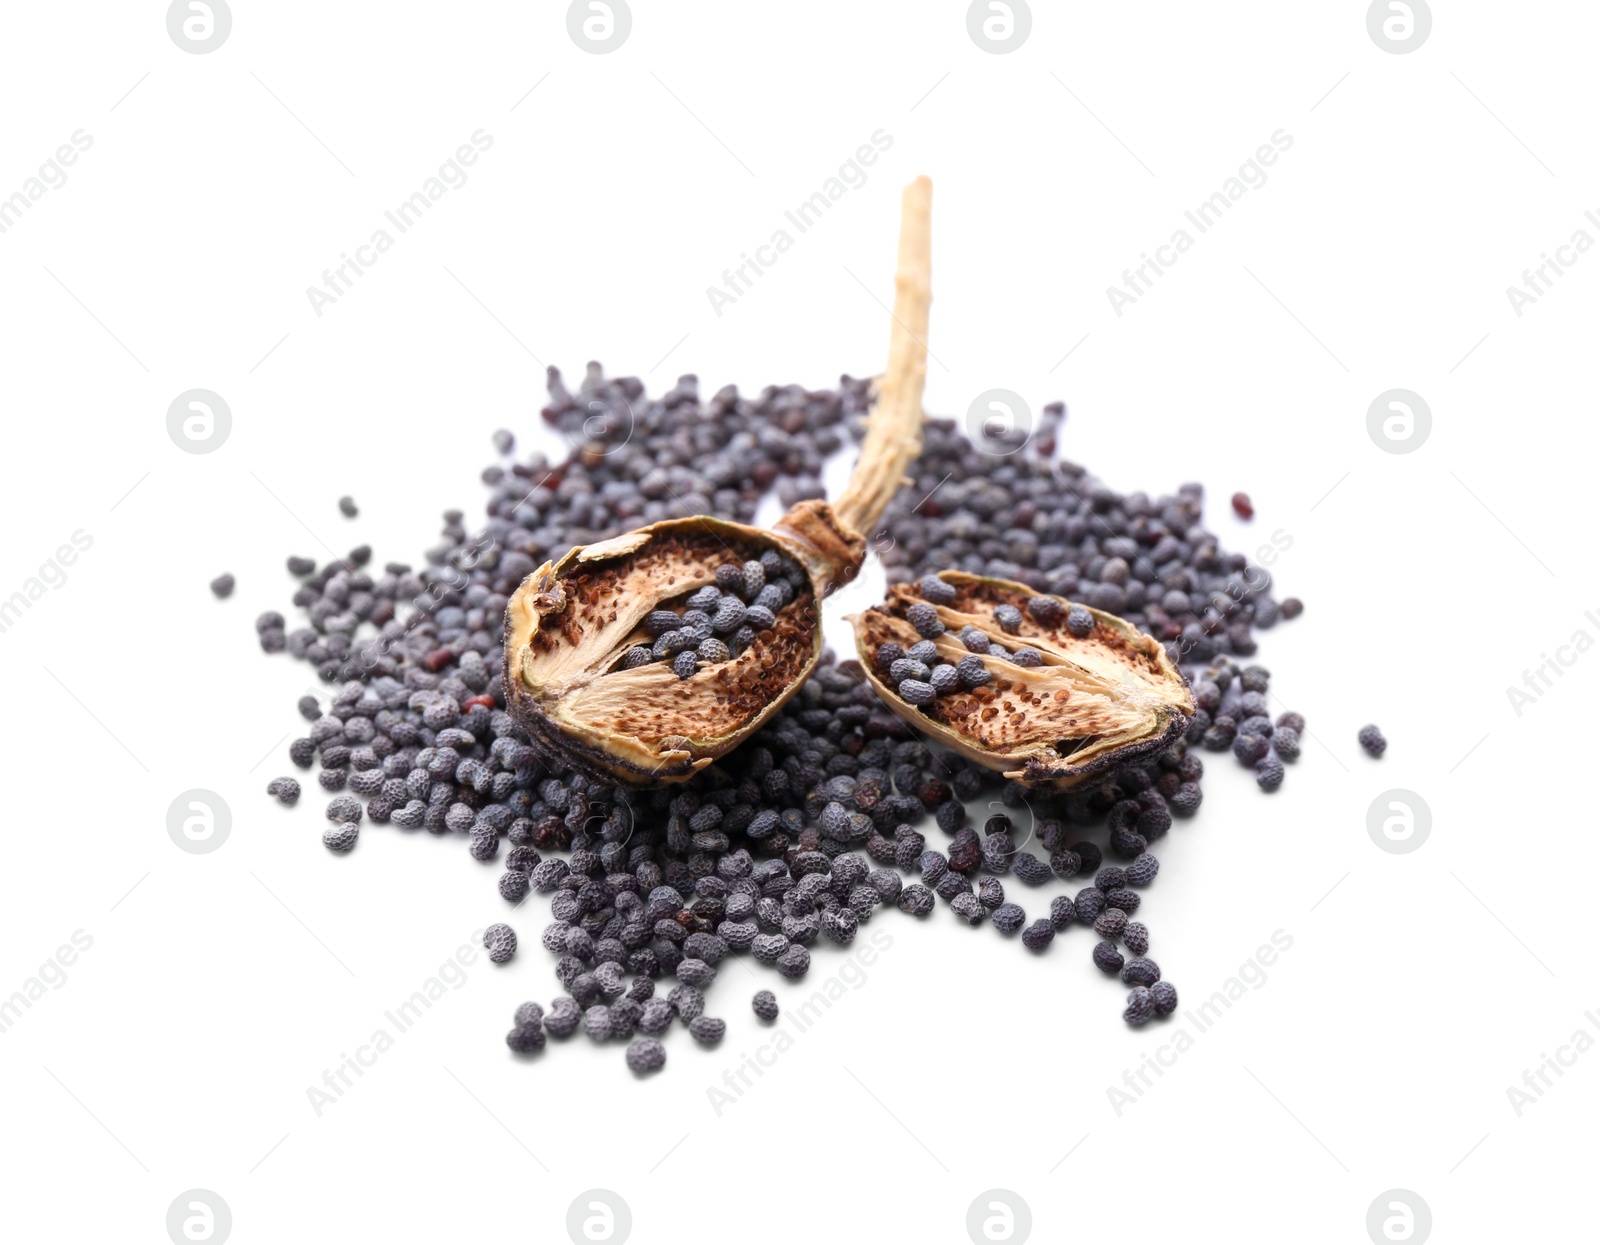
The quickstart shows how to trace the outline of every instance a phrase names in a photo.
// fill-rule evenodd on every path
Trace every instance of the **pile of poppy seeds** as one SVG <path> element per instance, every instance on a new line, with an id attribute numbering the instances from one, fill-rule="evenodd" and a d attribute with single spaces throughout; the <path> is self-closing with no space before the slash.
<path id="1" fill-rule="evenodd" d="M 388 562 L 378 574 L 365 546 L 326 566 L 289 558 L 306 624 L 292 629 L 275 611 L 256 620 L 261 647 L 307 660 L 334 689 L 326 712 L 312 695 L 299 702 L 310 729 L 290 745 L 290 759 L 328 793 L 326 846 L 350 851 L 366 822 L 464 837 L 475 860 L 497 863 L 502 916 L 484 932 L 491 960 L 504 963 L 518 952 L 514 921 L 526 902 L 549 906 L 540 937 L 563 993 L 547 1008 L 534 1001 L 517 1008 L 506 1044 L 525 1054 L 581 1029 L 594 1040 L 627 1043 L 626 1064 L 639 1074 L 664 1066 L 664 1035 L 678 1020 L 701 1045 L 720 1042 L 727 1024 L 705 1013 L 707 992 L 728 956 L 744 956 L 790 980 L 805 977 L 817 939 L 844 945 L 888 909 L 928 919 L 938 907 L 1041 956 L 1076 938 L 1103 972 L 1128 987 L 1123 1018 L 1136 1027 L 1174 1011 L 1179 997 L 1152 957 L 1152 934 L 1136 914 L 1160 867 L 1149 847 L 1201 805 L 1202 750 L 1231 751 L 1269 792 L 1300 753 L 1301 715 L 1269 713 L 1269 672 L 1251 663 L 1257 631 L 1300 613 L 1299 601 L 1274 597 L 1269 573 L 1224 548 L 1203 525 L 1201 486 L 1186 484 L 1170 497 L 1118 493 L 1054 454 L 1063 407 L 1047 407 L 1040 431 L 1011 445 L 975 447 L 952 420 L 927 420 L 922 454 L 871 540 L 891 585 L 952 568 L 1028 584 L 1047 613 L 1074 600 L 1120 616 L 1160 640 L 1189 681 L 1197 707 L 1185 739 L 1160 755 L 1073 790 L 1029 789 L 922 740 L 877 700 L 859 665 L 826 652 L 812 678 L 756 736 L 692 780 L 651 792 L 610 786 L 550 766 L 503 709 L 503 621 L 508 597 L 540 563 L 658 520 L 704 514 L 748 524 L 769 492 L 784 506 L 822 495 L 823 461 L 863 433 L 871 382 L 844 377 L 836 391 L 771 386 L 752 399 L 727 386 L 703 402 L 692 375 L 652 400 L 636 378 L 606 378 L 594 363 L 574 395 L 551 368 L 544 418 L 575 447 L 564 461 L 514 456 L 513 434 L 497 432 L 485 521 L 471 528 L 460 511 L 446 511 L 441 542 L 417 565 Z M 774 565 L 749 564 L 696 595 L 683 612 L 645 621 L 656 643 L 630 651 L 628 661 L 720 660 L 751 638 L 801 572 L 775 558 Z M 904 666 L 900 692 L 920 696 L 967 674 Z M 750 1005 L 763 1023 L 778 1017 L 777 997 L 762 989 Z M 267 791 L 292 806 L 300 781 L 280 776 Z M 981 798 L 1003 811 L 973 825 L 966 805 Z"/>

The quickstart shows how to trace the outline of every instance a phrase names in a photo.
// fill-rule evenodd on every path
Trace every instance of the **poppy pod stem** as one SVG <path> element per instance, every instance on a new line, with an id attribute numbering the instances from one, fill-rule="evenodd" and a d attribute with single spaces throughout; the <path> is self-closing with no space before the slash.
<path id="1" fill-rule="evenodd" d="M 895 302 L 892 318 L 888 365 L 876 383 L 876 398 L 857 466 L 847 486 L 833 508 L 842 526 L 867 538 L 895 493 L 905 482 L 905 470 L 921 451 L 922 398 L 927 370 L 927 338 L 931 300 L 931 181 L 923 176 L 910 183 L 903 192 Z"/>

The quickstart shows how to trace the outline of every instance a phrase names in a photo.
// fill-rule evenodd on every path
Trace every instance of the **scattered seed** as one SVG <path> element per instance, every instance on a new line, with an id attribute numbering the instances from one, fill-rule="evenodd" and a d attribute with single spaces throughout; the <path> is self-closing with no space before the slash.
<path id="1" fill-rule="evenodd" d="M 1021 941 L 1030 951 L 1041 952 L 1048 948 L 1056 933 L 1055 927 L 1050 920 L 1042 919 L 1034 922 L 1023 931 Z"/>
<path id="2" fill-rule="evenodd" d="M 1255 767 L 1257 784 L 1264 791 L 1275 791 L 1282 783 L 1286 772 L 1281 761 L 1275 757 L 1267 756 L 1258 761 Z"/>
<path id="3" fill-rule="evenodd" d="M 1018 904 L 1006 902 L 995 909 L 990 919 L 995 928 L 1005 935 L 1012 935 L 1018 932 L 1026 922 L 1025 912 Z"/>
<path id="4" fill-rule="evenodd" d="M 1058 625 L 1066 614 L 1070 612 L 1065 602 L 1054 596 L 1043 595 L 1030 598 L 1026 603 L 1027 612 L 1042 626 L 1051 627 Z"/>
<path id="5" fill-rule="evenodd" d="M 289 777 L 279 777 L 270 781 L 267 786 L 267 794 L 276 798 L 280 803 L 293 807 L 297 802 L 301 792 L 300 784 L 294 779 Z"/>
<path id="6" fill-rule="evenodd" d="M 347 852 L 355 846 L 358 838 L 359 828 L 355 822 L 346 822 L 336 826 L 331 826 L 323 832 L 323 841 L 326 847 L 335 852 Z"/>
<path id="7" fill-rule="evenodd" d="M 1154 961 L 1140 957 L 1130 961 L 1122 968 L 1121 978 L 1125 984 L 1137 984 L 1150 987 L 1160 980 L 1160 970 Z"/>
<path id="8" fill-rule="evenodd" d="M 546 1036 L 544 1031 L 536 1025 L 515 1027 L 506 1034 L 506 1045 L 515 1052 L 525 1054 L 534 1052 L 543 1048 L 546 1043 Z"/>
<path id="9" fill-rule="evenodd" d="M 483 945 L 487 948 L 490 960 L 495 963 L 505 963 L 511 959 L 517 949 L 517 937 L 509 925 L 497 923 L 488 926 L 483 935 Z"/>
<path id="10" fill-rule="evenodd" d="M 694 1039 L 702 1045 L 711 1046 L 720 1043 L 726 1031 L 726 1021 L 701 1015 L 689 1022 L 689 1030 Z"/>
<path id="11" fill-rule="evenodd" d="M 935 639 L 945 633 L 945 627 L 933 605 L 918 602 L 910 606 L 906 614 L 906 619 L 925 640 Z"/>
<path id="12" fill-rule="evenodd" d="M 625 1059 L 628 1067 L 635 1073 L 646 1074 L 658 1071 L 666 1064 L 666 1053 L 664 1045 L 658 1040 L 648 1037 L 636 1039 L 631 1042 L 625 1052 Z"/>
<path id="13" fill-rule="evenodd" d="M 957 676 L 966 687 L 980 687 L 991 682 L 992 676 L 979 656 L 972 655 L 962 659 L 956 667 Z"/>

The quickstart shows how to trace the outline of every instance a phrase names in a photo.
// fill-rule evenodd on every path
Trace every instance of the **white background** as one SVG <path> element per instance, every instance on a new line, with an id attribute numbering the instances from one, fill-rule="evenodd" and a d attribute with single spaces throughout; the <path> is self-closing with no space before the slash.
<path id="1" fill-rule="evenodd" d="M 391 5 L 235 2 L 229 41 L 206 56 L 175 47 L 160 3 L 10 6 L 0 47 L 0 195 L 10 195 L 79 128 L 94 144 L 0 239 L 0 354 L 6 386 L 4 597 L 81 528 L 94 544 L 0 640 L 9 764 L 0 996 L 18 988 L 80 928 L 94 944 L 0 1041 L 7 1235 L 19 1240 L 163 1241 L 166 1207 L 183 1189 L 211 1189 L 232 1207 L 234 1240 L 564 1240 L 567 1206 L 582 1189 L 610 1188 L 632 1207 L 634 1240 L 964 1239 L 968 1203 L 997 1186 L 1027 1201 L 1036 1240 L 1203 1234 L 1250 1240 L 1365 1241 L 1368 1204 L 1395 1186 L 1426 1200 L 1440 1241 L 1553 1237 L 1579 1209 L 1600 1057 L 1583 1057 L 1518 1117 L 1506 1092 L 1600 1007 L 1584 888 L 1596 857 L 1584 787 L 1597 657 L 1585 657 L 1519 717 L 1505 694 L 1600 606 L 1591 576 L 1592 352 L 1600 258 L 1585 256 L 1519 318 L 1504 292 L 1598 209 L 1593 5 L 1436 3 L 1431 38 L 1408 56 L 1374 46 L 1361 3 L 1041 4 L 1021 50 L 988 55 L 967 37 L 964 3 L 636 4 L 629 42 L 598 57 L 568 39 L 562 4 Z M 446 506 L 479 514 L 491 429 L 537 441 L 545 362 L 576 378 L 592 356 L 661 390 L 692 370 L 704 389 L 871 374 L 884 359 L 899 187 L 919 172 L 935 179 L 935 294 L 927 409 L 954 415 L 989 387 L 1070 403 L 1064 451 L 1124 490 L 1205 481 L 1215 528 L 1247 553 L 1280 528 L 1293 539 L 1273 574 L 1308 610 L 1263 639 L 1279 705 L 1306 713 L 1312 738 L 1279 794 L 1264 797 L 1228 756 L 1207 754 L 1206 806 L 1156 848 L 1165 866 L 1140 915 L 1187 1007 L 1217 989 L 1279 929 L 1293 949 L 1120 1116 L 1106 1092 L 1184 1024 L 1129 1030 L 1079 928 L 1041 957 L 951 918 L 877 917 L 894 946 L 740 1101 L 716 1115 L 706 1091 L 764 1040 L 747 1000 L 764 983 L 790 1006 L 806 991 L 730 962 L 710 996 L 729 1037 L 711 1052 L 674 1033 L 664 1074 L 636 1083 L 616 1048 L 575 1039 L 523 1064 L 501 1044 L 517 1003 L 554 996 L 540 901 L 514 916 L 525 950 L 501 969 L 484 961 L 319 1119 L 305 1092 L 505 906 L 461 840 L 369 826 L 348 859 L 326 852 L 316 785 L 293 813 L 268 800 L 311 668 L 257 651 L 251 620 L 291 595 L 282 557 L 374 544 L 377 560 L 418 560 Z M 427 217 L 319 318 L 305 292 L 479 128 L 494 144 Z M 880 128 L 894 140 L 871 174 L 720 318 L 705 293 Z M 1294 138 L 1269 175 L 1120 318 L 1105 292 L 1280 129 Z M 1408 788 L 1432 808 L 1433 836 L 1412 855 L 1382 853 L 1366 835 L 1367 806 L 1386 788 Z M 193 386 L 223 394 L 235 424 L 217 453 L 181 454 L 165 433 L 167 404 Z M 1368 403 L 1393 386 L 1425 396 L 1434 430 L 1415 454 L 1383 454 L 1365 432 Z M 165 832 L 172 798 L 200 786 L 232 806 L 232 836 L 212 855 L 183 854 Z M 1354 743 L 1368 720 L 1392 741 L 1380 763 Z M 808 985 L 837 974 L 845 956 L 819 946 Z M 1235 488 L 1255 497 L 1253 525 L 1226 513 Z M 205 584 L 228 569 L 240 587 L 219 604 Z"/>

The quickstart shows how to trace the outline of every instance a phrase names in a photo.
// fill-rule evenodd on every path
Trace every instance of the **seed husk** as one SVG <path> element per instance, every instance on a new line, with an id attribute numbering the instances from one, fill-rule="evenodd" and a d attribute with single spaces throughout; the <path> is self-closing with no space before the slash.
<path id="1" fill-rule="evenodd" d="M 1027 609 L 1040 595 L 1021 583 L 947 570 L 937 577 L 956 591 L 951 604 L 931 605 L 915 584 L 894 585 L 883 603 L 851 618 L 860 661 L 877 695 L 904 721 L 957 753 L 1024 783 L 1070 787 L 1172 746 L 1182 737 L 1195 706 L 1185 682 L 1159 642 L 1116 616 L 1084 606 Z M 981 684 L 958 681 L 948 693 L 916 705 L 901 697 L 876 655 L 886 642 L 908 647 L 922 638 L 927 610 L 934 609 L 945 631 L 932 640 L 940 661 L 981 664 L 991 678 Z M 991 641 L 988 654 L 972 654 L 960 637 L 964 627 L 979 630 Z M 1068 624 L 1080 608 L 1094 617 L 1094 628 L 1081 638 Z M 1029 665 L 1011 660 L 1020 651 Z"/>
<path id="2" fill-rule="evenodd" d="M 866 553 L 866 539 L 919 451 L 929 302 L 929 228 L 931 183 L 920 177 L 904 193 L 888 367 L 879 379 L 856 470 L 838 501 L 801 500 L 770 531 L 702 516 L 669 520 L 571 551 L 530 573 L 509 600 L 506 617 L 504 689 L 509 712 L 546 756 L 605 781 L 653 787 L 687 779 L 731 750 L 769 720 L 811 675 L 823 650 L 819 600 L 856 577 Z M 680 612 L 694 593 L 718 583 L 718 571 L 757 562 L 771 550 L 803 568 L 804 582 L 728 660 L 702 663 L 686 678 L 667 664 L 626 657 L 630 649 L 655 642 L 645 624 L 651 612 L 676 605 Z"/>

